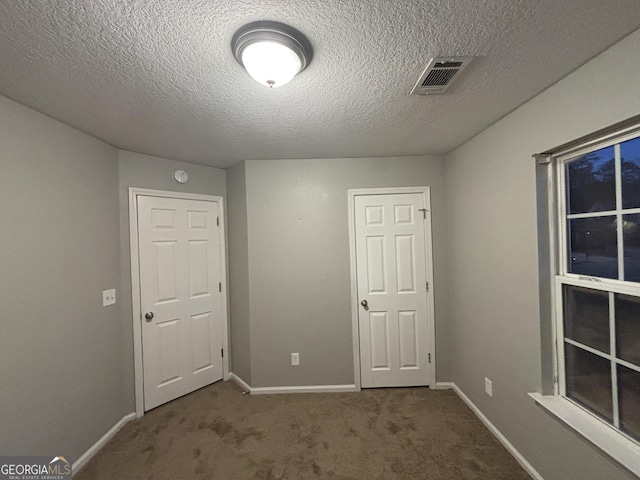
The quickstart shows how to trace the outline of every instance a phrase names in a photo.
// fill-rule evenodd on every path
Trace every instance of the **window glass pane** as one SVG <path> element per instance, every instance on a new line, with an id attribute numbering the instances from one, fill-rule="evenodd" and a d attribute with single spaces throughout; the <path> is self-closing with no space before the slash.
<path id="1" fill-rule="evenodd" d="M 564 335 L 568 338 L 606 353 L 610 353 L 609 299 L 608 293 L 591 289 L 564 285 Z"/>
<path id="2" fill-rule="evenodd" d="M 625 280 L 629 281 L 640 282 L 640 214 L 623 215 L 624 252 L 624 256 Z"/>
<path id="3" fill-rule="evenodd" d="M 626 295 L 615 294 L 616 344 L 617 357 L 621 359 L 634 364 L 640 366 L 640 298 Z"/>
<path id="4" fill-rule="evenodd" d="M 612 421 L 613 412 L 612 403 L 611 368 L 610 361 L 565 342 L 566 393 L 567 397 L 569 397 L 610 422 Z"/>
<path id="5" fill-rule="evenodd" d="M 617 242 L 616 221 L 616 216 L 604 216 L 606 217 L 584 218 L 568 220 L 569 260 L 568 271 L 572 273 L 607 278 L 618 278 Z"/>
<path id="6" fill-rule="evenodd" d="M 640 137 L 621 143 L 622 173 L 622 198 L 623 208 L 640 208 Z"/>
<path id="7" fill-rule="evenodd" d="M 618 364 L 617 369 L 617 378 L 619 401 L 620 425 L 620 429 L 636 439 L 640 440 L 640 373 Z"/>
<path id="8" fill-rule="evenodd" d="M 566 163 L 567 201 L 567 209 L 570 214 L 614 210 L 616 201 L 615 184 L 615 156 L 614 147 L 610 146 L 587 154 Z"/>

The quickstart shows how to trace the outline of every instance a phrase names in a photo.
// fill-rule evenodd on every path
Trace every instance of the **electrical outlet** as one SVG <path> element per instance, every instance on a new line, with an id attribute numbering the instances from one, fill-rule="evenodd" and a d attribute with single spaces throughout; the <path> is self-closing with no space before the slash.
<path id="1" fill-rule="evenodd" d="M 103 307 L 111 305 L 116 303 L 116 290 L 114 289 L 109 289 L 111 290 L 106 290 L 102 292 L 103 294 Z"/>
<path id="2" fill-rule="evenodd" d="M 485 377 L 485 392 L 488 396 L 492 397 L 493 396 L 492 387 L 492 381 Z"/>
<path id="3" fill-rule="evenodd" d="M 300 365 L 300 357 L 299 353 L 291 353 L 291 364 L 292 366 L 296 366 Z"/>

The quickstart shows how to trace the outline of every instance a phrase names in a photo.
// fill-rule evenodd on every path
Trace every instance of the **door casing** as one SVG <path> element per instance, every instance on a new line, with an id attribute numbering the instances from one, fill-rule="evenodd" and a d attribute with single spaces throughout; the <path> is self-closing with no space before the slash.
<path id="1" fill-rule="evenodd" d="M 138 222 L 138 196 L 148 196 L 192 200 L 214 201 L 219 203 L 220 229 L 220 264 L 223 294 L 221 298 L 221 317 L 226 320 L 222 322 L 222 334 L 224 354 L 223 361 L 223 380 L 229 380 L 229 360 L 230 356 L 228 334 L 230 330 L 229 326 L 228 303 L 228 284 L 226 246 L 225 217 L 224 201 L 222 197 L 209 195 L 145 189 L 129 187 L 129 213 L 131 276 L 132 314 L 134 354 L 134 372 L 136 417 L 140 419 L 144 414 L 143 356 L 142 347 L 140 288 Z"/>
<path id="2" fill-rule="evenodd" d="M 429 286 L 427 293 L 427 327 L 431 357 L 431 361 L 429 365 L 429 386 L 434 387 L 436 383 L 436 343 L 433 268 L 432 228 L 431 217 L 430 186 L 418 186 L 416 187 L 401 187 L 354 189 L 348 189 L 348 214 L 350 253 L 351 293 L 352 332 L 353 346 L 354 370 L 354 381 L 357 390 L 361 390 L 361 375 L 359 329 L 359 309 L 357 276 L 356 253 L 355 204 L 355 197 L 363 195 L 420 194 L 424 196 L 424 201 L 426 218 L 424 222 L 425 236 L 425 244 L 426 276 Z"/>

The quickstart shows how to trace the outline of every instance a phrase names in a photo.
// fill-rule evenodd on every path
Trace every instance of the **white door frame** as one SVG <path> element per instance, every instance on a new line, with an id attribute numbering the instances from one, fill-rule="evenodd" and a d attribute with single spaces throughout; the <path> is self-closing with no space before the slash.
<path id="1" fill-rule="evenodd" d="M 430 190 L 429 186 L 419 186 L 417 187 L 401 187 L 354 189 L 348 189 L 348 210 L 350 254 L 351 288 L 352 331 L 354 363 L 354 382 L 357 390 L 361 390 L 361 375 L 359 329 L 359 312 L 356 255 L 355 203 L 355 197 L 365 195 L 416 194 L 422 194 L 424 198 L 424 204 L 426 211 L 426 218 L 424 222 L 425 242 L 426 277 L 429 285 L 427 293 L 427 333 L 429 337 L 429 346 L 432 360 L 429 364 L 429 384 L 432 389 L 436 385 L 435 319 L 433 269 L 433 259 L 432 236 Z"/>
<path id="2" fill-rule="evenodd" d="M 219 206 L 220 228 L 220 276 L 224 294 L 221 297 L 221 317 L 227 321 L 222 321 L 222 334 L 224 354 L 223 361 L 223 380 L 229 380 L 229 361 L 230 357 L 228 335 L 229 329 L 227 275 L 226 242 L 224 208 L 223 197 L 218 196 L 146 189 L 129 187 L 129 213 L 132 310 L 134 357 L 134 370 L 136 417 L 140 419 L 144 414 L 143 360 L 142 341 L 140 287 L 138 223 L 138 196 L 146 196 L 192 200 L 211 201 L 218 202 Z"/>

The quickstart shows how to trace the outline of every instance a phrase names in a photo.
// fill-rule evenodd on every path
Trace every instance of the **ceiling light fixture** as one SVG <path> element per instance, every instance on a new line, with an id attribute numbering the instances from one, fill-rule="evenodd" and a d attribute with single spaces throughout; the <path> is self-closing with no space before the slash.
<path id="1" fill-rule="evenodd" d="M 313 54 L 311 45 L 307 38 L 299 31 L 282 23 L 267 21 L 259 21 L 245 25 L 236 32 L 232 39 L 232 49 L 236 59 L 256 81 L 271 88 L 281 86 L 287 83 L 308 66 L 311 61 Z"/>

